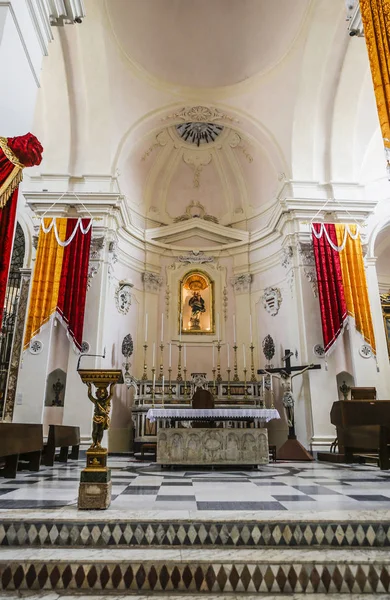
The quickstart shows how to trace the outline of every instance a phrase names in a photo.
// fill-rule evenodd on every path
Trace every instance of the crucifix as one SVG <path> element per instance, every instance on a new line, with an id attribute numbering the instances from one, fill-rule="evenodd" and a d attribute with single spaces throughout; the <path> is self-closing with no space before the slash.
<path id="1" fill-rule="evenodd" d="M 321 369 L 321 365 L 315 364 L 296 366 L 291 366 L 291 357 L 294 354 L 287 348 L 282 359 L 285 366 L 278 368 L 262 369 L 258 370 L 258 374 L 268 374 L 272 377 L 273 375 L 279 379 L 283 390 L 283 396 L 282 401 L 286 411 L 288 425 L 289 429 L 288 440 L 280 449 L 278 453 L 279 458 L 286 458 L 290 460 L 312 460 L 312 458 L 296 439 L 294 413 L 294 398 L 292 392 L 292 379 L 297 376 L 309 370 L 317 369 Z M 287 450 L 287 457 L 285 455 Z"/>

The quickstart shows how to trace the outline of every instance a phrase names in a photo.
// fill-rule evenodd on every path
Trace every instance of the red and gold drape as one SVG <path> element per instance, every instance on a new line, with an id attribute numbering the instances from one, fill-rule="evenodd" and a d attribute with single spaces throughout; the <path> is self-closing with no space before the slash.
<path id="1" fill-rule="evenodd" d="M 76 219 L 49 219 L 45 218 L 39 234 L 36 261 L 33 278 L 24 343 L 26 349 L 31 340 L 55 312 L 66 327 L 69 335 L 73 340 L 76 346 L 81 349 L 84 320 L 89 258 L 91 235 L 91 226 L 90 219 L 82 219 L 81 223 Z"/>
<path id="2" fill-rule="evenodd" d="M 325 352 L 328 352 L 342 331 L 347 317 L 347 309 L 344 294 L 342 280 L 342 274 L 339 253 L 332 248 L 324 234 L 318 238 L 313 232 L 312 237 L 317 274 L 318 292 L 320 306 L 322 327 Z M 330 239 L 331 239 L 337 247 L 337 239 L 335 225 L 326 224 L 325 227 Z M 321 224 L 314 223 L 313 228 L 318 235 L 320 234 Z"/>
<path id="3" fill-rule="evenodd" d="M 360 236 L 355 225 L 338 225 L 313 223 L 312 228 L 312 237 L 316 267 L 324 344 L 325 353 L 329 351 L 343 329 L 345 321 L 348 315 L 354 318 L 356 328 L 371 347 L 375 355 L 376 347 L 365 271 Z"/>
<path id="4" fill-rule="evenodd" d="M 18 186 L 22 179 L 22 169 L 26 167 L 41 164 L 43 148 L 36 137 L 29 133 L 23 136 L 8 138 L 0 137 L 0 328 L 1 328 L 10 262 L 13 242 L 18 194 Z"/>

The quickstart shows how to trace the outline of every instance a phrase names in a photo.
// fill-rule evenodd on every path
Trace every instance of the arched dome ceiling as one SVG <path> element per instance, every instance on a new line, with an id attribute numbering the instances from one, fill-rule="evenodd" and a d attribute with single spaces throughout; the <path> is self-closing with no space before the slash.
<path id="1" fill-rule="evenodd" d="M 178 85 L 194 87 L 214 87 L 234 85 L 270 68 L 283 58 L 290 48 L 298 33 L 311 0 L 198 0 L 194 2 L 179 0 L 109 0 L 106 5 L 114 33 L 123 51 L 131 61 L 141 66 L 144 70 L 162 80 Z"/>
<path id="2" fill-rule="evenodd" d="M 186 122 L 162 127 L 155 133 L 146 136 L 131 148 L 130 153 L 121 157 L 118 164 L 121 191 L 126 195 L 130 205 L 135 212 L 157 223 L 169 224 L 195 216 L 225 225 L 238 224 L 258 214 L 267 202 L 274 200 L 278 185 L 278 174 L 269 156 L 262 146 L 237 131 L 231 125 L 203 122 Z"/>

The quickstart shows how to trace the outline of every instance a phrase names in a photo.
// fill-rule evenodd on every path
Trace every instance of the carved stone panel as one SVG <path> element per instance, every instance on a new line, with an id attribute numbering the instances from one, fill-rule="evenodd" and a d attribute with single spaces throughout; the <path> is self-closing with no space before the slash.
<path id="1" fill-rule="evenodd" d="M 157 439 L 157 464 L 199 464 L 206 465 L 227 464 L 231 465 L 268 464 L 269 460 L 268 451 L 268 433 L 266 428 L 252 429 L 235 429 L 231 428 L 217 429 L 194 429 L 159 429 Z"/>
<path id="2" fill-rule="evenodd" d="M 145 291 L 150 292 L 158 292 L 162 284 L 163 280 L 162 276 L 158 275 L 157 273 L 145 272 L 144 272 L 142 276 L 143 281 L 144 283 Z"/>
<path id="3" fill-rule="evenodd" d="M 231 279 L 231 283 L 236 293 L 242 293 L 249 292 L 250 290 L 250 285 L 252 281 L 252 276 L 249 272 L 244 274 L 238 275 L 232 278 Z"/>

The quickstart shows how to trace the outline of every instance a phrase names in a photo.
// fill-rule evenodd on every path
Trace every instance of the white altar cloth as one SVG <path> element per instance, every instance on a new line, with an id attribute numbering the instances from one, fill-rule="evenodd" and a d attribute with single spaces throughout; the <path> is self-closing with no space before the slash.
<path id="1" fill-rule="evenodd" d="M 206 420 L 243 420 L 252 419 L 264 422 L 268 422 L 273 419 L 280 419 L 280 415 L 277 409 L 255 408 L 216 408 L 212 409 L 172 408 L 153 408 L 148 410 L 147 414 L 147 418 L 151 422 L 161 419 L 188 420 L 195 420 L 199 419 Z"/>

